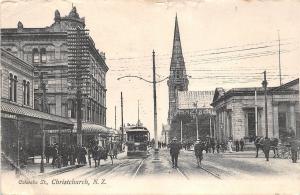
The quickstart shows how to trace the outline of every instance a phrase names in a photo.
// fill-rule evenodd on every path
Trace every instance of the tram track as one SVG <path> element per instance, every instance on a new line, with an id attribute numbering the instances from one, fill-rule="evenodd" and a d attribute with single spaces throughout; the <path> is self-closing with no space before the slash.
<path id="1" fill-rule="evenodd" d="M 136 170 L 131 179 L 135 179 L 138 173 L 146 158 L 144 158 L 139 164 Z"/>
<path id="2" fill-rule="evenodd" d="M 202 166 L 199 167 L 199 168 L 205 171 L 214 177 L 221 180 L 222 179 L 219 174 L 213 172 L 207 169 Z"/>

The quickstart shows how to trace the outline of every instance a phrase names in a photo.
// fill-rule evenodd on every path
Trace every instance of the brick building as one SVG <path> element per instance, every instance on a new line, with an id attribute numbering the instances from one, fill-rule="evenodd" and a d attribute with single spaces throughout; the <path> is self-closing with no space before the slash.
<path id="1" fill-rule="evenodd" d="M 38 88 L 40 81 L 39 76 L 42 71 L 44 74 L 44 80 L 47 84 L 47 89 L 46 93 L 47 99 L 47 109 L 49 113 L 65 117 L 76 118 L 77 108 L 76 110 L 75 89 L 70 89 L 70 83 L 68 79 L 68 30 L 78 27 L 85 28 L 85 18 L 80 18 L 75 6 L 67 16 L 61 17 L 57 9 L 54 14 L 54 23 L 49 26 L 42 28 L 25 28 L 21 22 L 18 23 L 17 28 L 1 28 L 1 47 L 21 59 L 34 66 L 35 70 L 34 72 L 35 84 L 32 88 L 31 92 L 35 91 L 35 109 L 40 110 L 41 104 L 41 94 Z M 99 125 L 99 132 L 106 124 L 106 75 L 108 68 L 105 62 L 105 54 L 98 51 L 92 38 L 88 38 L 88 47 L 90 63 L 88 70 L 89 79 L 87 95 L 83 101 L 82 113 L 83 125 L 82 130 L 91 133 L 90 128 L 91 124 Z"/>
<path id="2" fill-rule="evenodd" d="M 265 123 L 264 90 L 261 86 L 257 88 L 234 88 L 225 92 L 223 88 L 216 88 L 212 104 L 216 113 L 216 126 L 215 137 L 223 140 L 231 137 L 234 139 L 239 139 L 243 137 L 249 138 L 257 136 L 266 136 Z M 300 137 L 300 120 L 299 97 L 299 79 L 296 79 L 287 83 L 277 87 L 270 87 L 267 89 L 268 127 L 268 136 L 270 137 L 283 138 L 292 132 L 295 133 L 297 137 Z M 256 94 L 256 105 L 255 102 L 255 92 Z M 257 110 L 257 115 L 255 111 L 255 110 Z"/>

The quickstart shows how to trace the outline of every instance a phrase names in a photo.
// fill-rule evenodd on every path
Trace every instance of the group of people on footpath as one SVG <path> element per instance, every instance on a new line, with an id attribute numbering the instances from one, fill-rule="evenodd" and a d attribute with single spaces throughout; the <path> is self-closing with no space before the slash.
<path id="1" fill-rule="evenodd" d="M 100 155 L 99 157 L 100 151 L 105 154 L 101 156 L 105 156 L 109 155 L 113 158 L 117 158 L 118 150 L 117 144 L 107 144 L 107 146 L 103 147 L 104 146 L 100 146 L 94 141 L 90 141 L 86 146 L 82 145 L 75 145 L 67 146 L 64 142 L 60 148 L 57 143 L 51 144 L 53 145 L 48 144 L 45 149 L 45 153 L 46 163 L 50 163 L 50 159 L 52 156 L 52 160 L 51 164 L 53 167 L 57 167 L 59 168 L 63 166 L 64 167 L 70 165 L 75 165 L 76 163 L 79 165 L 86 165 L 88 162 L 90 167 L 91 167 L 91 163 L 92 159 L 95 160 L 100 160 Z"/>

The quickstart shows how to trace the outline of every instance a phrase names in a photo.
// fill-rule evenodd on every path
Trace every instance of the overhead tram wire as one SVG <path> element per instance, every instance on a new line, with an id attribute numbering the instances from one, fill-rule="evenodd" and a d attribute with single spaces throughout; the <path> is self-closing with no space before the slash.
<path id="1" fill-rule="evenodd" d="M 184 52 L 182 53 L 186 56 L 187 54 L 196 53 L 201 53 L 205 51 L 216 51 L 228 49 L 241 47 L 250 46 L 265 44 L 270 43 L 276 43 L 278 42 L 277 38 L 276 40 L 260 42 L 256 43 L 245 44 L 241 45 L 237 45 L 225 47 L 215 48 L 211 49 L 195 50 L 197 51 Z M 114 61 L 121 60 L 127 60 L 138 59 L 147 58 L 151 58 L 151 56 L 150 56 L 146 55 L 148 56 L 143 56 L 129 57 L 111 58 L 106 59 L 109 60 Z M 159 56 L 171 56 L 170 52 L 165 54 L 157 54 L 159 60 Z M 292 40 L 292 38 L 289 38 L 285 39 L 281 39 L 281 42 L 288 40 Z M 170 59 L 170 57 L 166 58 L 169 59 Z M 281 44 L 282 45 L 285 43 Z M 278 45 L 273 45 L 276 46 Z"/>
<path id="2" fill-rule="evenodd" d="M 195 65 L 195 63 L 200 64 L 204 64 L 217 62 L 220 63 L 225 61 L 226 62 L 235 60 L 239 60 L 255 58 L 266 56 L 268 56 L 278 54 L 278 50 L 269 50 L 267 51 L 255 52 L 242 54 L 238 55 L 230 56 L 223 56 L 212 58 L 207 58 L 196 60 L 189 60 L 185 61 L 186 64 Z M 297 49 L 294 49 L 290 50 L 282 50 L 281 53 L 288 53 L 296 50 Z M 127 70 L 129 68 L 125 66 L 121 66 L 118 70 L 113 70 L 113 69 L 110 71 L 119 71 L 123 68 Z M 166 68 L 166 66 L 158 66 L 157 69 Z M 142 66 L 138 66 L 136 67 L 140 67 Z"/>

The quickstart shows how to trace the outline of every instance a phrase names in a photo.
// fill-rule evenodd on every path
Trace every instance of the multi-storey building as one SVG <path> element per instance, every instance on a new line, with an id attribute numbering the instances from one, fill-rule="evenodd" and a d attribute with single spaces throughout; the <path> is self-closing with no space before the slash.
<path id="1" fill-rule="evenodd" d="M 49 26 L 42 28 L 25 28 L 21 22 L 18 23 L 17 28 L 5 28 L 1 29 L 1 47 L 21 59 L 34 66 L 35 86 L 33 87 L 35 92 L 35 109 L 40 110 L 41 104 L 41 94 L 38 88 L 40 82 L 39 75 L 43 72 L 43 78 L 47 85 L 46 98 L 47 96 L 47 109 L 49 113 L 65 117 L 76 118 L 77 114 L 75 94 L 75 89 L 71 89 L 68 77 L 68 31 L 78 27 L 84 30 L 85 26 L 85 18 L 80 18 L 75 6 L 73 7 L 69 14 L 62 18 L 58 10 L 55 11 L 54 18 L 54 23 Z M 93 39 L 89 36 L 88 43 L 88 49 L 90 62 L 87 75 L 89 75 L 89 84 L 87 93 L 83 101 L 82 113 L 83 129 L 88 127 L 90 123 L 103 126 L 107 125 L 106 124 L 106 74 L 108 70 L 105 60 L 105 53 L 97 51 Z"/>
<path id="2" fill-rule="evenodd" d="M 33 109 L 34 97 L 33 89 L 34 83 L 34 66 L 21 60 L 11 53 L 1 48 L 1 70 L 0 78 L 1 84 L 1 141 L 2 151 L 7 155 L 11 157 L 16 156 L 17 145 L 26 149 L 29 155 L 40 154 L 42 150 L 42 132 L 45 131 L 49 132 L 54 129 L 66 129 L 70 130 L 74 127 L 72 121 L 67 118 L 62 117 L 38 111 Z"/>

